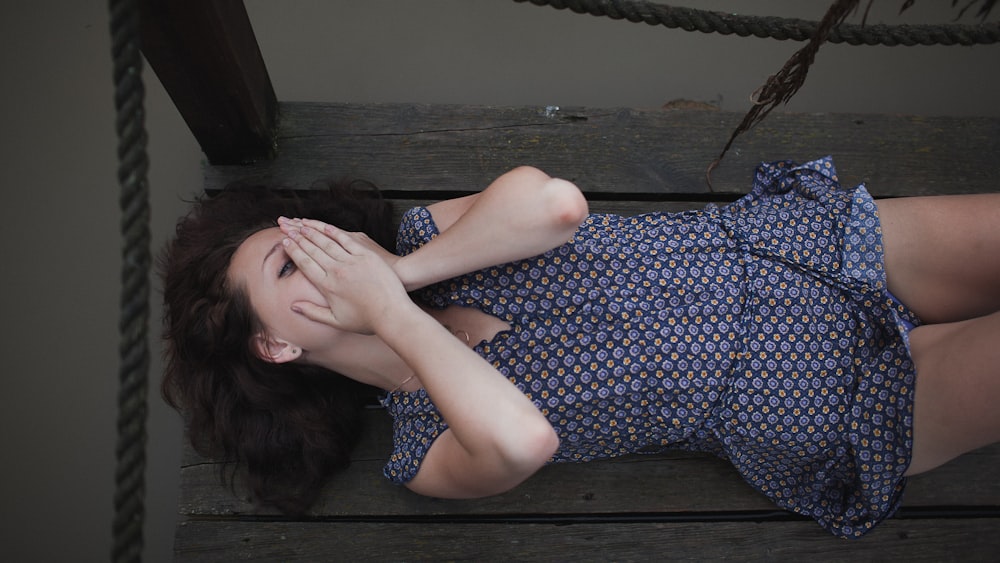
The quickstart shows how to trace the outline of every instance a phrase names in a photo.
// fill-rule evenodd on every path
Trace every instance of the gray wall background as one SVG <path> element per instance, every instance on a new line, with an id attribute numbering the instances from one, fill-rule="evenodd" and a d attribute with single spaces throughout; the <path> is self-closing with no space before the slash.
<path id="1" fill-rule="evenodd" d="M 0 484 L 0 547 L 7 561 L 105 561 L 110 551 L 117 381 L 117 326 L 120 270 L 115 146 L 107 7 L 97 0 L 37 0 L 5 3 L 0 10 L 0 99 L 2 136 L 0 158 L 4 198 L 0 211 L 3 389 L 0 393 L 0 436 L 4 448 Z M 279 100 L 657 107 L 676 97 L 708 102 L 730 111 L 745 111 L 747 96 L 784 62 L 799 44 L 674 31 L 499 0 L 246 0 Z M 807 83 L 788 111 L 999 116 L 1000 83 L 996 72 L 1000 47 L 854 47 L 824 46 Z M 183 200 L 200 191 L 201 152 L 149 68 L 145 71 L 155 248 L 160 247 L 185 207 Z M 163 406 L 156 391 L 161 365 L 157 359 L 151 373 L 147 488 L 146 561 L 170 561 L 177 499 L 177 473 L 181 435 L 179 418 Z M 681 3 L 709 9 L 818 19 L 829 2 L 719 0 Z M 955 16 L 949 2 L 921 1 L 901 19 L 895 15 L 903 0 L 877 0 L 870 22 L 947 22 Z M 159 301 L 154 301 L 153 334 L 158 334 Z M 159 357 L 159 343 L 153 339 L 153 355 Z"/>

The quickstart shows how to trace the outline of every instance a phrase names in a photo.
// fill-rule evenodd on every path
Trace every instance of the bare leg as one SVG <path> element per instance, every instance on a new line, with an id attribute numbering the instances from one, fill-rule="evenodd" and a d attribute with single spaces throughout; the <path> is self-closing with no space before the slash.
<path id="1" fill-rule="evenodd" d="M 1000 311 L 986 316 L 959 322 L 921 326 L 912 331 L 910 337 L 911 350 L 917 373 L 914 412 L 914 447 L 911 465 L 907 474 L 912 475 L 935 467 L 963 453 L 1000 440 L 1000 346 Z"/>
<path id="2" fill-rule="evenodd" d="M 881 200 L 877 202 L 883 231 L 887 277 L 890 291 L 927 323 L 949 322 L 972 318 L 1000 310 L 1000 193 L 962 196 L 940 196 Z"/>
<path id="3" fill-rule="evenodd" d="M 908 474 L 919 473 L 937 466 L 963 453 L 1000 440 L 1000 322 L 1000 194 L 907 198 L 877 201 L 883 230 L 886 271 L 889 289 L 927 324 L 913 330 L 910 335 L 911 350 L 917 373 L 914 412 L 914 451 Z"/>

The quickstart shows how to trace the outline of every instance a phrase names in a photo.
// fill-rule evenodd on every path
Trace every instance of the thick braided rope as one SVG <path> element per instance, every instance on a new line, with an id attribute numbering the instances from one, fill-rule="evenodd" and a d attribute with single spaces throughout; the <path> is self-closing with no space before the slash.
<path id="1" fill-rule="evenodd" d="M 643 0 L 513 0 L 520 3 L 528 2 L 540 6 L 550 6 L 557 9 L 568 9 L 574 12 L 692 31 L 747 37 L 751 36 L 784 40 L 807 41 L 814 35 L 819 23 L 801 19 L 742 15 L 669 6 Z M 852 45 L 883 45 L 887 46 L 992 44 L 1000 42 L 1000 21 L 975 25 L 948 24 L 892 25 L 865 25 L 841 24 L 830 32 L 827 41 L 831 43 L 846 43 Z"/>
<path id="2" fill-rule="evenodd" d="M 149 352 L 146 335 L 149 315 L 150 238 L 147 175 L 148 165 L 143 104 L 144 90 L 141 78 L 142 64 L 139 47 L 139 20 L 137 3 L 133 0 L 109 0 L 112 47 L 116 129 L 119 139 L 118 148 L 122 245 L 122 260 L 119 329 L 119 374 L 117 463 L 115 481 L 112 560 L 116 562 L 140 561 L 143 545 L 145 445 L 146 437 L 145 427 Z"/>

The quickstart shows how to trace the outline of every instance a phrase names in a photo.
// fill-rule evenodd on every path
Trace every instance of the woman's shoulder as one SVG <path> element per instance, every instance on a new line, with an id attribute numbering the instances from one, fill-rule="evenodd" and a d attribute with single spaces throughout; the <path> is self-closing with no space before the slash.
<path id="1" fill-rule="evenodd" d="M 440 234 L 440 231 L 428 207 L 418 206 L 409 209 L 403 213 L 397 232 L 396 253 L 401 256 L 410 253 Z"/>
<path id="2" fill-rule="evenodd" d="M 392 419 L 393 435 L 393 451 L 383 471 L 385 476 L 395 483 L 403 484 L 413 479 L 420 467 L 432 444 L 449 427 L 433 403 L 425 390 L 421 389 L 413 392 L 401 392 L 389 393 L 380 401 Z"/>

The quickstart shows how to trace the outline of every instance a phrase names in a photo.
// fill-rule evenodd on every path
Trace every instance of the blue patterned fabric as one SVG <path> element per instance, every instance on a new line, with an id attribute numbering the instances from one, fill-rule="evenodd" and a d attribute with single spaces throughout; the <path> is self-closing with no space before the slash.
<path id="1" fill-rule="evenodd" d="M 513 327 L 474 348 L 533 401 L 559 434 L 560 446 L 550 462 L 574 462 L 675 448 L 711 452 L 731 461 L 746 481 L 782 507 L 812 517 L 836 535 L 860 536 L 897 510 L 912 446 L 912 404 L 915 375 L 908 351 L 906 328 L 920 322 L 886 292 L 881 235 L 875 204 L 864 188 L 842 189 L 829 157 L 800 165 L 783 161 L 759 166 L 751 193 L 730 205 L 680 213 L 651 213 L 638 216 L 590 215 L 569 243 L 539 256 L 475 272 L 422 290 L 418 296 L 432 307 L 471 306 L 507 321 Z M 413 478 L 433 440 L 448 427 L 424 391 L 391 393 L 382 401 L 394 419 L 394 451 L 384 471 L 387 477 L 400 484 Z M 398 253 L 407 254 L 439 234 L 427 209 L 417 208 L 407 211 L 399 230 Z"/>

